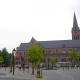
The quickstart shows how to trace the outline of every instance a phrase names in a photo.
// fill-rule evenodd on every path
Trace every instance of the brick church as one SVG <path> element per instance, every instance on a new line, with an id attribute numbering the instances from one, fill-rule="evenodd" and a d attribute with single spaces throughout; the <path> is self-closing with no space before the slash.
<path id="1" fill-rule="evenodd" d="M 32 40 L 31 38 L 30 42 L 26 43 L 21 43 L 19 47 L 17 47 L 17 53 L 15 54 L 21 54 L 21 55 L 26 62 L 27 65 L 28 61 L 26 61 L 25 52 L 25 50 L 31 45 L 35 43 L 33 42 L 36 42 L 41 45 L 43 46 L 44 50 L 43 52 L 44 56 L 43 62 L 45 63 L 48 62 L 48 58 L 51 56 L 53 56 L 57 59 L 55 60 L 60 60 L 58 61 L 63 62 L 70 61 L 69 53 L 72 49 L 73 50 L 77 51 L 79 57 L 80 55 L 79 56 L 80 52 L 79 49 L 80 51 L 80 31 L 77 21 L 75 13 L 74 12 L 73 22 L 73 26 L 71 31 L 72 37 L 72 39 L 70 40 L 59 40 L 53 41 L 55 40 L 49 41 L 39 41 L 35 40 L 32 36 Z M 16 60 L 16 64 L 21 63 L 22 63 L 22 60 Z"/>

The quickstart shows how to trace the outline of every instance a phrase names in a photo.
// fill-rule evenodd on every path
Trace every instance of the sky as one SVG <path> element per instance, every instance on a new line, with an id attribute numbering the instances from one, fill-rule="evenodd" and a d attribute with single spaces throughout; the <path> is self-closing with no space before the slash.
<path id="1" fill-rule="evenodd" d="M 71 39 L 71 31 L 73 24 L 73 18 L 74 12 L 75 12 L 78 24 L 80 27 L 80 0 L 0 0 L 0 50 L 3 50 L 1 49 L 6 48 L 10 54 L 11 53 L 12 53 L 13 48 L 15 48 L 19 46 L 22 43 L 30 42 L 31 38 L 34 37 L 37 41 L 60 40 L 66 40 Z"/>

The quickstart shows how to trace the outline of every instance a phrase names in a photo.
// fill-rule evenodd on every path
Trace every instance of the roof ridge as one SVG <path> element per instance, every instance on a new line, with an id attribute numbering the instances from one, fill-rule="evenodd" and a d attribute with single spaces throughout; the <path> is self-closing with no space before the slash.
<path id="1" fill-rule="evenodd" d="M 70 41 L 71 40 L 72 42 L 72 39 L 68 39 L 70 40 L 45 40 L 48 41 Z M 40 42 L 46 42 L 44 41 L 37 41 Z"/>

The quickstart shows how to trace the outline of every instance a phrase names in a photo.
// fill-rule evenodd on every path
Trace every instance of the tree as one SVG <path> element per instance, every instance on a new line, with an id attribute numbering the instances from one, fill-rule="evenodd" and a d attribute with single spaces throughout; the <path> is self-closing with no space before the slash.
<path id="1" fill-rule="evenodd" d="M 3 57 L 1 55 L 0 57 L 0 63 L 1 65 L 4 61 Z"/>
<path id="2" fill-rule="evenodd" d="M 77 55 L 77 52 L 73 50 L 70 52 L 70 58 L 75 60 L 78 61 L 79 59 Z"/>
<path id="3" fill-rule="evenodd" d="M 4 60 L 3 64 L 7 65 L 6 66 L 6 67 L 10 65 L 10 62 L 12 55 L 10 52 L 9 54 L 6 48 L 2 48 L 4 49 L 0 50 L 0 56 L 2 56 Z"/>
<path id="4" fill-rule="evenodd" d="M 0 56 L 2 56 L 2 53 L 0 49 Z"/>
<path id="5" fill-rule="evenodd" d="M 42 60 L 43 56 L 43 47 L 38 45 L 35 43 L 31 46 L 30 45 L 26 51 L 26 54 L 25 54 L 27 58 L 27 59 L 31 64 L 32 62 L 32 74 L 34 74 L 34 65 L 36 62 L 39 67 L 40 65 L 40 61 Z"/>
<path id="6" fill-rule="evenodd" d="M 5 66 L 9 65 L 9 59 L 8 52 L 6 48 L 3 48 L 1 52 L 2 52 L 2 55 L 4 60 L 3 64 L 7 65 Z"/>
<path id="7" fill-rule="evenodd" d="M 52 65 L 53 68 L 53 64 L 56 63 L 56 59 L 52 56 L 50 58 L 50 62 Z"/>
<path id="8" fill-rule="evenodd" d="M 70 57 L 73 61 L 75 66 L 75 61 L 79 61 L 79 57 L 78 59 L 77 52 L 74 50 L 73 49 L 70 53 Z"/>

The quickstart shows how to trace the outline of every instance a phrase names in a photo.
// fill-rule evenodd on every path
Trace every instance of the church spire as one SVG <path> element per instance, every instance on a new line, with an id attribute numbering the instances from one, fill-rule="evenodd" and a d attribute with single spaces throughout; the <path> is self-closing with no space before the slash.
<path id="1" fill-rule="evenodd" d="M 75 12 L 74 15 L 73 22 L 72 35 L 72 40 L 80 40 L 80 29 L 79 29 L 76 17 Z"/>
<path id="2" fill-rule="evenodd" d="M 73 26 L 72 30 L 79 30 L 79 29 L 76 17 L 75 12 L 74 13 L 73 24 Z"/>

